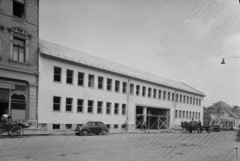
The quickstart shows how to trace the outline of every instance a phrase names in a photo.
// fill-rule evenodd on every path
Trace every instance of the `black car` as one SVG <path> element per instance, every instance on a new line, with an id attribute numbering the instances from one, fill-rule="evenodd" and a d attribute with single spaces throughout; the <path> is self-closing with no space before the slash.
<path id="1" fill-rule="evenodd" d="M 88 122 L 87 123 L 87 124 L 82 125 L 84 126 L 77 126 L 75 130 L 75 134 L 78 135 L 91 135 L 89 134 L 93 133 L 97 135 L 101 134 L 104 135 L 108 134 L 109 132 L 108 128 L 106 126 L 103 122 L 97 121 L 90 121 Z"/>

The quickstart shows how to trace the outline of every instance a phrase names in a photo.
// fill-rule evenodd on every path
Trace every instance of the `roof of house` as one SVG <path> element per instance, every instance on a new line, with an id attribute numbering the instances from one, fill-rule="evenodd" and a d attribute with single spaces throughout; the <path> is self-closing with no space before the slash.
<path id="1" fill-rule="evenodd" d="M 77 63 L 86 65 L 101 69 L 101 70 L 105 70 L 119 74 L 142 80 L 154 83 L 164 86 L 188 92 L 202 96 L 206 96 L 201 92 L 189 86 L 184 83 L 175 81 L 162 77 L 142 71 L 123 65 L 100 58 L 81 52 L 62 46 L 43 40 L 40 40 L 39 43 L 40 51 L 41 53 L 46 55 L 63 59 Z"/>
<path id="2" fill-rule="evenodd" d="M 231 106 L 226 103 L 222 101 L 218 101 L 220 102 L 214 103 L 211 107 L 210 105 L 207 109 L 212 111 L 213 108 L 216 112 L 219 107 L 220 110 L 224 110 L 228 112 L 232 117 L 236 119 L 240 119 L 240 116 L 239 116 L 233 112 Z"/>

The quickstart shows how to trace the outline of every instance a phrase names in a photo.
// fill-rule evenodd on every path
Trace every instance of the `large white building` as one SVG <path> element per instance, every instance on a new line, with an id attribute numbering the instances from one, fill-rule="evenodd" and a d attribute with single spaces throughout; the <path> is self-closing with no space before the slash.
<path id="1" fill-rule="evenodd" d="M 145 121 L 149 124 L 151 129 L 155 129 L 170 128 L 175 125 L 179 125 L 181 121 L 194 119 L 195 120 L 203 120 L 203 102 L 204 94 L 201 92 L 183 83 L 174 81 L 158 76 L 122 65 L 96 57 L 42 40 L 40 40 L 39 69 L 38 119 L 38 126 L 48 130 L 57 129 L 74 129 L 77 124 L 83 124 L 89 121 L 102 121 L 112 129 L 120 129 L 125 128 L 125 123 L 128 123 L 128 128 L 132 129 L 139 128 L 141 123 Z"/>

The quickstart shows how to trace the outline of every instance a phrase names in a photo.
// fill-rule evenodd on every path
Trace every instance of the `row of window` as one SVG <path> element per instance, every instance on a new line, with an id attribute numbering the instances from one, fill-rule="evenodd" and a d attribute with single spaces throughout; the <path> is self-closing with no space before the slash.
<path id="1" fill-rule="evenodd" d="M 186 119 L 188 119 L 193 120 L 191 119 L 196 120 L 200 120 L 200 112 L 189 111 L 179 110 L 175 110 L 175 118 Z"/>
<path id="2" fill-rule="evenodd" d="M 149 87 L 137 85 L 130 83 L 130 89 L 129 93 L 133 96 L 135 92 L 135 95 L 145 97 L 157 99 L 182 103 L 201 106 L 201 99 L 188 96 L 180 94 L 173 93 L 166 91 L 156 89 Z M 113 79 L 107 78 L 106 81 L 106 90 L 108 91 L 112 91 L 119 92 L 119 94 L 121 89 L 122 93 L 127 93 L 127 82 L 122 82 L 122 86 L 119 80 L 115 80 L 115 85 L 113 89 Z M 59 67 L 54 67 L 54 81 L 57 82 L 61 82 L 62 76 L 61 77 L 62 69 Z M 69 84 L 73 84 L 73 80 L 74 72 L 75 71 L 67 69 L 66 72 L 66 83 Z M 93 88 L 95 88 L 95 76 L 89 73 L 88 78 L 88 87 Z M 78 73 L 78 80 L 77 82 L 79 86 L 84 86 L 85 73 L 79 72 Z M 97 79 L 97 89 L 104 89 L 104 77 L 98 76 Z"/>
<path id="3" fill-rule="evenodd" d="M 113 114 L 118 115 L 126 115 L 126 104 L 122 104 L 116 103 L 106 102 L 106 104 L 105 113 L 110 115 L 111 113 L 112 115 L 112 107 L 113 109 Z M 82 113 L 84 112 L 84 101 L 87 101 L 87 113 L 94 113 L 94 101 L 92 100 L 77 99 L 77 112 Z M 63 98 L 56 96 L 54 96 L 53 99 L 53 111 L 60 111 L 61 107 L 61 99 Z M 65 108 L 66 112 L 72 112 L 73 110 L 73 98 L 66 98 L 66 104 Z M 103 114 L 104 110 L 103 106 L 103 102 L 101 101 L 97 101 L 97 111 L 96 109 L 97 114 Z"/>
<path id="4" fill-rule="evenodd" d="M 119 125 L 119 124 L 111 124 L 113 125 L 113 129 L 118 129 L 119 127 L 123 128 L 121 129 L 125 129 L 125 124 L 120 124 L 120 127 Z M 58 124 L 53 124 L 53 129 L 60 129 L 60 126 L 62 125 Z M 65 124 L 65 129 L 72 129 L 72 124 Z M 110 124 L 106 124 L 107 128 L 110 129 L 111 128 Z M 82 124 L 77 124 L 77 126 L 82 126 Z"/>

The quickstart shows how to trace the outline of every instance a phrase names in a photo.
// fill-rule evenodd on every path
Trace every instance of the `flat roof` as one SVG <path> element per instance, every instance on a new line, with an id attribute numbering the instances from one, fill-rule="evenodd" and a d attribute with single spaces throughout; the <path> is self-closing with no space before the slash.
<path id="1" fill-rule="evenodd" d="M 119 74 L 138 79 L 153 83 L 158 84 L 162 86 L 168 87 L 192 93 L 198 95 L 205 96 L 204 93 L 203 93 L 192 87 L 184 83 L 175 81 L 159 76 L 146 72 L 136 69 L 123 65 L 104 59 L 100 58 L 72 49 L 59 45 L 44 40 L 40 40 L 39 43 L 40 52 L 43 54 L 58 58 L 64 59 L 70 61 L 77 63 L 86 65 L 101 69 L 101 70 L 105 70 Z"/>

